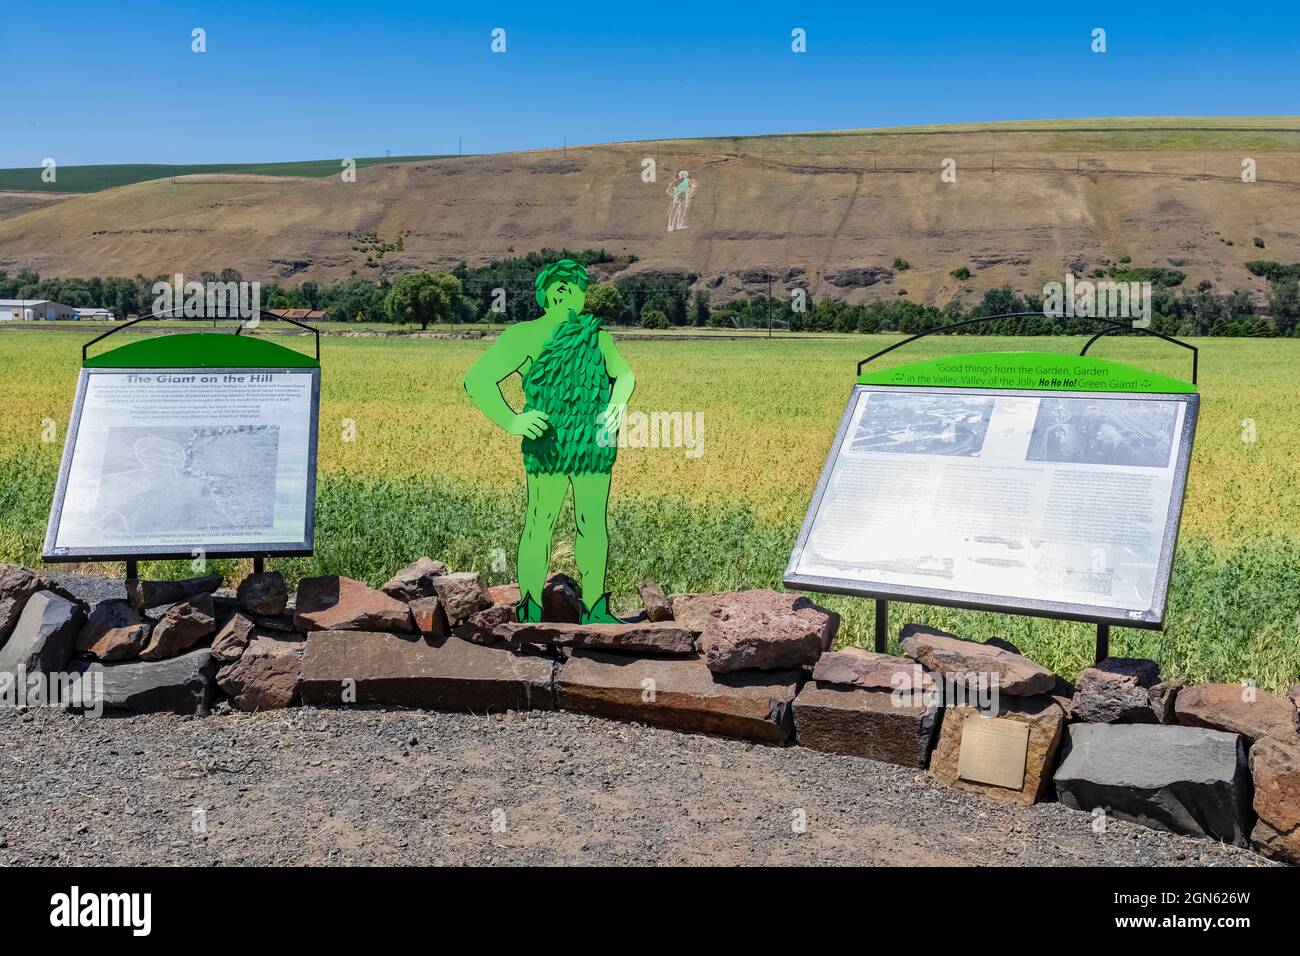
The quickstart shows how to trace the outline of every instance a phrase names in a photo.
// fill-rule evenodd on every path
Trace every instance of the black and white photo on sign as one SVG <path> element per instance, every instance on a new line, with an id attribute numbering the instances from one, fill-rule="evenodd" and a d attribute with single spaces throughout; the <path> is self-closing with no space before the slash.
<path id="1" fill-rule="evenodd" d="M 1168 402 L 1139 399 L 1111 399 L 1053 398 L 1040 401 L 1029 445 L 1027 460 L 1162 468 L 1168 465 L 1174 443 L 1177 407 Z"/>
<path id="2" fill-rule="evenodd" d="M 124 534 L 195 531 L 209 532 L 264 529 L 273 525 L 279 426 L 261 424 L 203 428 L 119 427 L 109 428 L 103 470 L 94 507 L 94 525 L 100 532 Z"/>
<path id="3" fill-rule="evenodd" d="M 994 405 L 993 398 L 944 395 L 918 395 L 881 393 L 875 396 L 866 406 L 856 428 L 852 441 L 854 452 L 904 453 L 958 456 L 976 456 L 980 453 Z"/>

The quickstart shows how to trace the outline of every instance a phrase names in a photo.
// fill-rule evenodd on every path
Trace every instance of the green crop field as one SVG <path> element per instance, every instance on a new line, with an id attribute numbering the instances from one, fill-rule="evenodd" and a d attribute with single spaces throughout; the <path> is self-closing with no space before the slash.
<path id="1" fill-rule="evenodd" d="M 704 414 L 704 450 L 692 458 L 681 448 L 628 448 L 620 451 L 611 506 L 611 581 L 616 606 L 632 607 L 636 580 L 652 575 L 670 592 L 777 586 L 852 384 L 855 360 L 896 340 L 882 335 L 798 339 L 625 341 L 621 348 L 639 378 L 631 409 Z M 324 341 L 316 556 L 274 563 L 292 577 L 325 572 L 349 574 L 376 584 L 421 553 L 441 558 L 456 568 L 480 570 L 492 584 L 513 580 L 514 547 L 522 520 L 522 473 L 517 440 L 499 432 L 471 406 L 459 387 L 460 376 L 487 343 L 461 340 L 327 337 Z M 1251 680 L 1276 691 L 1300 678 L 1300 345 L 1288 340 L 1200 339 L 1202 409 L 1164 633 L 1116 628 L 1112 653 L 1155 658 L 1169 675 L 1191 680 Z M 0 331 L 0 561 L 37 564 L 84 337 L 67 331 Z M 907 621 L 925 622 L 976 637 L 1004 636 L 1044 664 L 1070 677 L 1091 660 L 1093 629 L 1073 623 L 897 604 L 891 606 L 891 632 Z M 898 362 L 978 349 L 1078 350 L 1077 339 L 938 338 L 922 341 L 887 358 Z M 1091 353 L 1187 378 L 1185 352 L 1158 342 L 1128 339 L 1099 344 Z M 844 615 L 841 640 L 868 646 L 871 640 L 872 603 L 849 598 L 815 597 Z M 565 515 L 557 532 L 556 568 L 572 572 L 572 519 Z M 190 572 L 185 563 L 146 565 L 142 573 L 177 577 Z"/>
<path id="2" fill-rule="evenodd" d="M 68 193 L 88 193 L 136 183 L 177 176 L 234 174 L 285 177 L 320 177 L 340 173 L 342 158 L 336 159 L 254 164 L 201 164 L 179 165 L 151 164 L 118 164 L 57 167 L 55 182 L 43 182 L 41 168 L 16 168 L 0 169 L 0 191 Z M 357 169 L 381 164 L 411 162 L 446 158 L 442 156 L 406 156 L 402 157 L 368 157 L 355 159 Z"/>

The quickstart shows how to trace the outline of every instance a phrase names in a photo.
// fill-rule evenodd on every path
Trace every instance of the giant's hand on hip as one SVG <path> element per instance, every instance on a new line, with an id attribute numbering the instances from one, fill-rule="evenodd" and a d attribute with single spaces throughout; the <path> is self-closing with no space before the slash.
<path id="1" fill-rule="evenodd" d="M 626 405 L 611 403 L 606 408 L 601 417 L 601 428 L 612 438 L 617 438 L 625 416 Z"/>
<path id="2" fill-rule="evenodd" d="M 519 414 L 512 420 L 509 430 L 511 434 L 517 435 L 529 438 L 538 438 L 549 426 L 549 419 L 545 412 L 538 410 L 529 410 Z"/>

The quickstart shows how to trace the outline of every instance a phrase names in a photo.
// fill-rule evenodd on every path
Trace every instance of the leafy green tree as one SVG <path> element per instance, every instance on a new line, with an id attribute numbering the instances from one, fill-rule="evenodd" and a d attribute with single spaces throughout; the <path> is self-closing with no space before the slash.
<path id="1" fill-rule="evenodd" d="M 708 325 L 711 308 L 710 299 L 710 293 L 706 290 L 700 289 L 695 292 L 693 297 L 690 314 L 690 324 L 696 327 L 704 327 Z"/>
<path id="2" fill-rule="evenodd" d="M 617 323 L 621 320 L 625 307 L 623 296 L 618 287 L 610 283 L 596 283 L 589 287 L 586 293 L 586 305 L 589 313 L 601 319 L 605 325 Z"/>
<path id="3" fill-rule="evenodd" d="M 819 300 L 808 315 L 803 316 L 803 327 L 817 331 L 854 331 L 857 327 L 857 317 L 852 306 L 843 300 L 826 298 Z M 800 330 L 795 326 L 801 323 L 792 323 L 792 330 Z"/>
<path id="4" fill-rule="evenodd" d="M 736 299 L 724 304 L 721 308 L 711 310 L 708 322 L 710 328 L 729 328 L 738 326 L 740 323 L 737 317 L 743 307 L 743 300 Z"/>
<path id="5" fill-rule="evenodd" d="M 366 280 L 352 280 L 338 283 L 323 290 L 318 307 L 324 310 L 328 319 L 334 321 L 352 321 L 374 322 L 384 320 L 387 316 L 385 305 L 386 288 Z"/>
<path id="6" fill-rule="evenodd" d="M 1287 281 L 1271 284 L 1268 304 L 1279 336 L 1291 336 L 1295 331 L 1300 318 L 1300 282 L 1293 278 Z"/>
<path id="7" fill-rule="evenodd" d="M 661 312 L 672 325 L 684 324 L 685 315 L 684 288 L 678 296 L 664 290 L 658 290 L 651 293 L 646 299 L 642 307 L 642 312 L 651 310 Z"/>
<path id="8" fill-rule="evenodd" d="M 666 315 L 662 310 L 653 308 L 642 309 L 640 325 L 642 329 L 666 329 L 668 326 L 668 319 Z"/>
<path id="9" fill-rule="evenodd" d="M 398 324 L 416 323 L 426 330 L 431 323 L 451 321 L 456 312 L 462 292 L 461 281 L 452 274 L 421 271 L 403 274 L 395 280 L 385 299 L 385 310 L 390 320 Z"/>
<path id="10" fill-rule="evenodd" d="M 684 325 L 686 321 L 686 306 L 688 294 L 688 282 L 686 277 L 677 273 L 643 274 L 616 278 L 615 283 L 631 306 L 634 319 L 646 308 L 655 308 L 664 312 L 671 325 Z"/>

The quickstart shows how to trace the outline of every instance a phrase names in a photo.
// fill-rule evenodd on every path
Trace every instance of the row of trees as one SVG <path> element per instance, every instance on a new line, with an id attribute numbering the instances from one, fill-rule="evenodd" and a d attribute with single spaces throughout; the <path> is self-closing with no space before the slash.
<path id="1" fill-rule="evenodd" d="M 1018 295 L 1009 285 L 987 290 L 979 303 L 969 310 L 954 300 L 942 309 L 898 299 L 855 306 L 833 298 L 820 300 L 804 313 L 793 312 L 784 299 L 773 303 L 776 320 L 797 331 L 873 332 L 892 331 L 911 333 L 926 331 L 971 318 L 1024 312 L 1042 314 L 1043 299 L 1035 294 Z M 1294 336 L 1300 316 L 1300 290 L 1293 281 L 1288 285 L 1272 285 L 1267 304 L 1268 314 L 1263 314 L 1251 294 L 1240 290 L 1220 295 L 1206 287 L 1180 294 L 1153 288 L 1151 329 L 1169 335 L 1264 336 Z M 1078 334 L 1099 328 L 1094 322 L 1036 316 L 995 321 L 956 330 L 957 334 L 1037 335 Z M 715 313 L 715 323 L 734 314 L 738 325 L 766 325 L 766 302 L 759 299 L 733 301 Z"/>
<path id="2" fill-rule="evenodd" d="M 1009 285 L 987 290 L 978 305 L 968 309 L 955 299 L 940 309 L 899 298 L 856 306 L 832 297 L 813 300 L 792 295 L 741 297 L 715 307 L 707 290 L 691 290 L 689 276 L 671 273 L 644 273 L 590 286 L 587 307 L 606 324 L 658 328 L 680 327 L 755 328 L 775 327 L 795 331 L 916 333 L 977 316 L 1042 311 L 1041 296 L 1016 293 Z M 327 285 L 309 281 L 291 288 L 272 283 L 261 286 L 262 308 L 323 310 L 329 320 L 413 324 L 522 321 L 537 316 L 532 277 L 547 263 L 568 256 L 591 267 L 607 263 L 621 269 L 635 260 L 631 257 L 617 258 L 601 250 L 543 250 L 476 268 L 463 262 L 448 272 L 411 272 L 381 283 L 358 278 Z M 1152 329 L 1174 335 L 1292 336 L 1300 325 L 1300 266 L 1255 260 L 1246 267 L 1269 281 L 1269 291 L 1263 304 L 1243 289 L 1219 294 L 1207 280 L 1192 290 L 1155 283 L 1152 292 Z M 41 278 L 34 272 L 0 273 L 0 298 L 49 299 L 76 307 L 103 307 L 120 316 L 152 312 L 153 284 L 172 277 Z M 1081 331 L 1089 323 L 1033 318 L 975 325 L 968 332 L 993 334 L 1050 334 Z M 202 273 L 203 281 L 241 282 L 238 270 Z"/>

